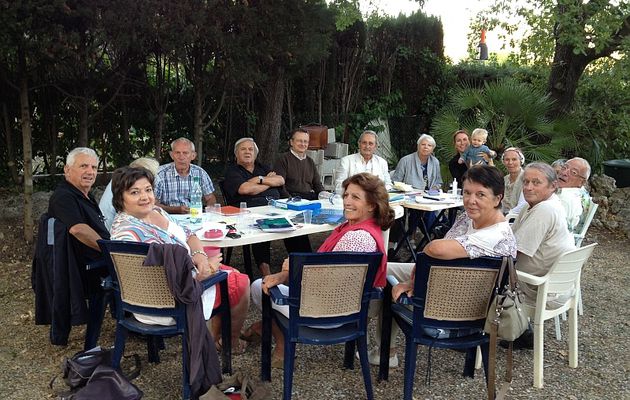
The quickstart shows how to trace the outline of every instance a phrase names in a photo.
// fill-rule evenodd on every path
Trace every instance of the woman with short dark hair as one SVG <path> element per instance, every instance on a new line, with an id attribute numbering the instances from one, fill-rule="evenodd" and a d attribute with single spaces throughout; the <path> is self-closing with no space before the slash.
<path id="1" fill-rule="evenodd" d="M 478 165 L 469 168 L 463 176 L 463 200 L 465 212 L 460 214 L 451 228 L 443 239 L 436 239 L 427 244 L 423 250 L 425 254 L 438 259 L 476 258 L 486 256 L 500 257 L 505 256 L 516 257 L 517 251 L 515 237 L 501 210 L 501 203 L 504 193 L 504 182 L 502 173 L 496 167 L 485 165 Z M 392 288 L 392 296 L 396 301 L 403 292 L 412 297 L 413 291 L 415 268 L 415 264 L 400 264 L 392 263 L 388 269 L 388 275 L 394 276 L 400 283 Z M 439 338 L 447 336 L 461 336 L 470 334 L 470 331 L 445 332 L 436 332 L 426 331 L 426 334 Z M 390 348 L 390 363 L 397 358 L 393 348 Z M 392 331 L 392 341 L 394 340 L 396 331 Z"/>
<path id="2" fill-rule="evenodd" d="M 167 212 L 156 206 L 153 188 L 153 174 L 144 168 L 121 167 L 114 172 L 112 179 L 113 205 L 118 212 L 112 225 L 111 239 L 149 243 L 168 244 L 175 244 L 185 247 L 197 269 L 196 275 L 191 275 L 191 279 L 204 280 L 220 269 L 229 271 L 228 280 L 228 295 L 230 303 L 232 320 L 233 352 L 242 353 L 245 349 L 245 343 L 239 341 L 239 335 L 249 307 L 249 280 L 246 274 L 242 274 L 235 269 L 223 265 L 221 253 L 211 256 L 207 255 L 200 240 L 192 231 L 175 223 Z M 221 302 L 220 295 L 214 286 L 202 292 L 203 317 L 208 321 L 212 312 Z M 135 318 L 142 322 L 157 325 L 171 325 L 175 321 L 169 317 L 152 317 L 134 314 Z M 219 347 L 220 317 L 213 318 L 212 332 Z"/>

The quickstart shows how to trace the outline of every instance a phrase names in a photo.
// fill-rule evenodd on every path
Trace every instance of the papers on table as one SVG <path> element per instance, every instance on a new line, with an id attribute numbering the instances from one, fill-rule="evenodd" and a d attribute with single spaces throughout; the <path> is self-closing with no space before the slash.
<path id="1" fill-rule="evenodd" d="M 292 222 L 288 218 L 284 217 L 277 217 L 275 218 L 268 218 L 260 219 L 256 220 L 258 226 L 262 231 L 267 232 L 284 232 L 296 230 L 296 228 Z"/>
<path id="2" fill-rule="evenodd" d="M 418 195 L 420 196 L 415 196 L 415 202 L 421 204 L 453 204 L 456 202 L 453 198 L 446 196 L 438 196 Z"/>

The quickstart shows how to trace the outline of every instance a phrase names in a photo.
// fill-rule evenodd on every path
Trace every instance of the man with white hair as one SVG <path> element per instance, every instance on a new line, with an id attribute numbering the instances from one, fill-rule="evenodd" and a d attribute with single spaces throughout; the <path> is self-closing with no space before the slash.
<path id="1" fill-rule="evenodd" d="M 169 153 L 173 162 L 160 167 L 155 178 L 155 192 L 156 204 L 171 214 L 185 214 L 190 212 L 189 206 L 190 204 L 194 178 L 199 178 L 199 182 L 202 192 L 203 199 L 202 200 L 204 206 L 208 206 L 213 205 L 216 201 L 213 184 L 209 176 L 204 169 L 192 163 L 196 156 L 195 147 L 193 142 L 186 138 L 180 137 L 171 143 L 171 150 Z"/>
<path id="2" fill-rule="evenodd" d="M 48 215 L 54 217 L 68 227 L 75 253 L 79 259 L 81 265 L 86 265 L 90 262 L 100 258 L 100 249 L 97 243 L 98 239 L 109 239 L 110 235 L 104 223 L 104 218 L 94 197 L 90 191 L 95 182 L 97 174 L 98 157 L 92 148 L 78 147 L 69 152 L 64 169 L 65 180 L 58 185 L 49 201 Z"/>
<path id="3" fill-rule="evenodd" d="M 584 211 L 587 210 L 591 200 L 590 195 L 583 185 L 589 180 L 591 169 L 589 164 L 585 159 L 578 157 L 574 157 L 563 164 L 558 175 L 558 185 L 559 189 L 558 196 L 565 209 L 569 231 L 574 232 L 583 218 Z"/>
<path id="4" fill-rule="evenodd" d="M 246 202 L 248 207 L 268 205 L 268 199 L 277 199 L 281 196 L 279 191 L 285 182 L 284 178 L 256 160 L 259 151 L 253 137 L 240 138 L 235 144 L 234 151 L 236 163 L 229 165 L 226 170 L 224 183 L 225 195 L 231 201 L 230 205 L 238 207 L 241 202 Z M 262 275 L 268 275 L 270 271 L 270 242 L 252 244 L 253 255 Z"/>
<path id="5" fill-rule="evenodd" d="M 335 173 L 336 176 L 335 191 L 341 194 L 343 181 L 347 178 L 358 173 L 367 172 L 380 178 L 384 183 L 387 190 L 391 190 L 392 186 L 388 165 L 386 160 L 375 154 L 378 144 L 377 134 L 371 130 L 365 130 L 358 139 L 359 151 L 360 152 L 343 157 L 339 167 Z"/>
<path id="6" fill-rule="evenodd" d="M 92 347 L 96 344 L 100 331 L 101 309 L 98 303 L 102 300 L 101 279 L 108 271 L 104 268 L 87 270 L 86 266 L 101 258 L 101 252 L 96 240 L 110 238 L 110 234 L 104 224 L 104 218 L 94 197 L 90 191 L 96 180 L 98 163 L 98 157 L 92 148 L 78 147 L 69 152 L 64 169 L 64 180 L 58 184 L 49 201 L 48 211 L 40 220 L 40 235 L 33 264 L 33 273 L 35 296 L 35 324 L 50 324 L 50 342 L 56 345 L 67 345 L 71 326 L 91 321 L 93 325 L 88 324 L 86 335 L 86 346 Z M 54 246 L 51 247 L 47 238 L 54 234 Z M 90 298 L 90 305 L 88 309 L 86 298 Z"/>

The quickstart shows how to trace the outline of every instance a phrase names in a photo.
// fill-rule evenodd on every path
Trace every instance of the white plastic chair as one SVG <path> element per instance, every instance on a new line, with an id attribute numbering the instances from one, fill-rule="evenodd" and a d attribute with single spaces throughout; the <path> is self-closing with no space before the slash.
<path id="1" fill-rule="evenodd" d="M 532 285 L 537 287 L 537 294 L 536 303 L 532 304 L 527 301 L 523 301 L 523 309 L 528 315 L 533 325 L 534 333 L 534 387 L 539 388 L 543 387 L 544 321 L 556 317 L 561 314 L 568 311 L 569 315 L 569 364 L 570 368 L 576 368 L 578 363 L 578 345 L 577 304 L 580 291 L 580 279 L 582 267 L 591 255 L 597 242 L 562 254 L 550 269 L 546 275 L 541 277 L 518 271 L 517 272 L 520 283 Z M 563 304 L 556 308 L 550 309 L 547 303 L 548 295 L 557 295 L 567 299 Z"/>
<path id="2" fill-rule="evenodd" d="M 591 223 L 598 208 L 598 204 L 591 200 L 588 210 L 586 212 L 586 216 L 581 226 L 578 226 L 579 232 L 574 233 L 575 243 L 576 247 L 581 247 L 581 244 L 586 234 Z M 580 310 L 580 316 L 582 313 Z"/>
<path id="3" fill-rule="evenodd" d="M 591 200 L 590 204 L 583 222 L 579 228 L 579 232 L 574 233 L 574 238 L 576 247 L 580 247 L 582 242 L 585 237 L 589 227 L 598 208 L 598 204 Z M 554 319 L 555 327 L 556 339 L 561 340 L 562 338 L 560 326 L 560 317 L 556 316 Z M 583 314 L 583 305 L 582 301 L 581 290 L 578 294 L 578 313 L 581 317 Z M 562 313 L 562 320 L 566 320 L 566 313 Z"/>

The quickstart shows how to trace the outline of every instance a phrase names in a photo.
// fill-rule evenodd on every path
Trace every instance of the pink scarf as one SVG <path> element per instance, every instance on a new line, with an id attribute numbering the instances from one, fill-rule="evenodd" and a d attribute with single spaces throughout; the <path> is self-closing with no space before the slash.
<path id="1" fill-rule="evenodd" d="M 317 251 L 320 252 L 332 252 L 334 248 L 339 241 L 347 232 L 359 230 L 363 230 L 368 232 L 373 237 L 376 242 L 378 251 L 384 254 L 382 258 L 381 263 L 376 273 L 373 287 L 384 287 L 386 282 L 387 259 L 380 226 L 378 226 L 373 218 L 367 220 L 353 225 L 350 225 L 346 222 L 334 229 L 332 233 L 328 237 L 322 244 Z"/>

